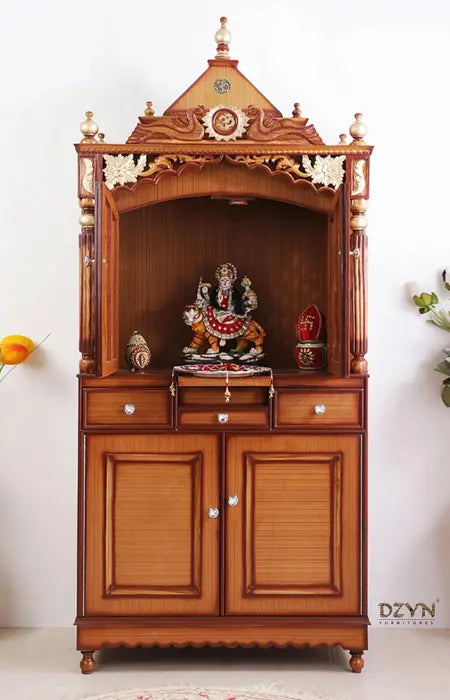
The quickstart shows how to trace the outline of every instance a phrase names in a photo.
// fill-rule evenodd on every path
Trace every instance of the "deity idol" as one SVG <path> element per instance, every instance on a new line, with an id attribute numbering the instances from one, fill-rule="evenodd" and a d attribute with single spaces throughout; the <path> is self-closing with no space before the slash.
<path id="1" fill-rule="evenodd" d="M 194 304 L 186 306 L 183 316 L 185 323 L 193 328 L 194 336 L 190 344 L 183 349 L 184 356 L 189 360 L 222 359 L 239 359 L 246 362 L 262 357 L 265 333 L 262 327 L 250 317 L 250 312 L 257 308 L 257 295 L 251 287 L 251 280 L 245 275 L 240 282 L 244 292 L 238 292 L 234 285 L 237 279 L 237 269 L 231 262 L 219 265 L 215 273 L 216 283 L 214 287 L 200 278 L 197 290 L 197 296 Z M 209 346 L 205 354 L 200 354 L 200 348 L 207 342 Z M 229 349 L 225 347 L 230 341 L 235 341 Z"/>

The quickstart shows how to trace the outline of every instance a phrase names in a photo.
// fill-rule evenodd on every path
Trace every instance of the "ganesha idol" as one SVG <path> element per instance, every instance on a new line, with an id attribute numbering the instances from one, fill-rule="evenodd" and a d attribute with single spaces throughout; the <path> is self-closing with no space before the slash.
<path id="1" fill-rule="evenodd" d="M 266 332 L 250 315 L 257 307 L 257 297 L 252 287 L 251 281 L 246 275 L 240 280 L 241 292 L 234 287 L 238 276 L 236 267 L 231 263 L 225 263 L 218 266 L 215 273 L 216 284 L 213 286 L 200 278 L 195 303 L 186 306 L 183 315 L 184 322 L 193 329 L 194 336 L 190 344 L 183 349 L 184 358 L 189 362 L 222 361 L 255 362 L 263 357 L 263 342 Z"/>

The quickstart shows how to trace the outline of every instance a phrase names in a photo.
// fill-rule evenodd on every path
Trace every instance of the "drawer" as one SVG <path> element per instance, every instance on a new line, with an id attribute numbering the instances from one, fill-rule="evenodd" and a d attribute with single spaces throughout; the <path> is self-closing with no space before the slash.
<path id="1" fill-rule="evenodd" d="M 275 407 L 275 415 L 274 428 L 297 428 L 305 426 L 318 428 L 323 427 L 337 427 L 362 429 L 364 424 L 362 391 L 341 389 L 331 390 L 299 390 L 281 389 L 276 392 Z"/>
<path id="2" fill-rule="evenodd" d="M 83 425 L 85 429 L 100 427 L 162 428 L 171 426 L 171 398 L 167 388 L 153 389 L 119 388 L 121 389 L 83 389 Z"/>
<path id="3" fill-rule="evenodd" d="M 239 406 L 227 407 L 221 406 L 215 409 L 185 408 L 179 409 L 178 416 L 178 428 L 209 428 L 214 430 L 255 428 L 268 429 L 268 409 L 263 407 L 254 407 L 250 408 L 243 406 Z"/>
<path id="4" fill-rule="evenodd" d="M 225 409 L 227 406 L 224 395 L 225 385 L 214 387 L 179 387 L 178 392 L 178 399 L 180 407 L 191 406 L 199 406 L 202 408 L 208 406 L 217 406 L 222 405 Z M 264 387 L 236 387 L 231 384 L 232 402 L 233 406 L 238 405 L 266 406 L 268 403 L 268 388 Z"/>

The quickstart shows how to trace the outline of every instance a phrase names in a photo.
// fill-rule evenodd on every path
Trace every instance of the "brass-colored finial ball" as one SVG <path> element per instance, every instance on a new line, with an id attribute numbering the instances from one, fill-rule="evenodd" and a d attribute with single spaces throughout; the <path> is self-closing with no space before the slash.
<path id="1" fill-rule="evenodd" d="M 154 110 L 152 106 L 152 101 L 147 101 L 146 104 L 147 106 L 144 113 L 145 113 L 145 116 L 149 117 L 154 115 Z"/>
<path id="2" fill-rule="evenodd" d="M 350 127 L 349 131 L 354 140 L 361 142 L 364 138 L 367 132 L 367 128 L 365 124 L 361 122 L 362 117 L 362 113 L 355 113 L 355 121 Z"/>
<path id="3" fill-rule="evenodd" d="M 297 102 L 295 102 L 294 105 L 294 109 L 292 113 L 292 115 L 295 119 L 296 118 L 303 116 L 301 114 L 300 104 Z"/>
<path id="4" fill-rule="evenodd" d="M 88 110 L 85 114 L 86 118 L 81 124 L 80 127 L 81 133 L 86 137 L 94 137 L 98 132 L 99 128 L 95 121 L 92 118 L 94 113 Z"/>

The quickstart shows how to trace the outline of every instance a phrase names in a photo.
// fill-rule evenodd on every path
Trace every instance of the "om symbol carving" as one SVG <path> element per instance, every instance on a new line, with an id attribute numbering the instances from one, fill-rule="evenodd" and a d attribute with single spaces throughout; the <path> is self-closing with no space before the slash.
<path id="1" fill-rule="evenodd" d="M 231 83 L 226 79 L 217 79 L 214 83 L 214 90 L 219 94 L 225 94 L 229 92 L 231 88 Z"/>

